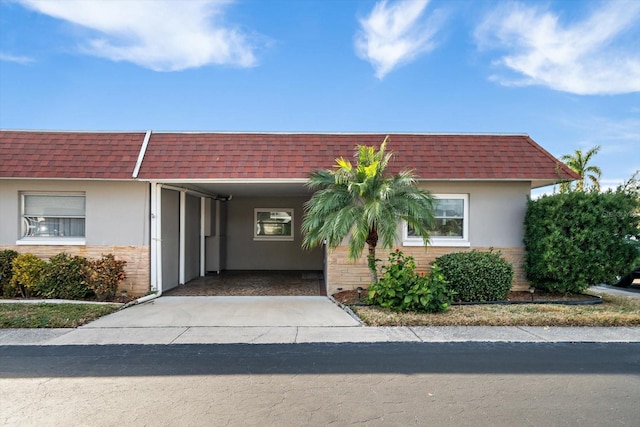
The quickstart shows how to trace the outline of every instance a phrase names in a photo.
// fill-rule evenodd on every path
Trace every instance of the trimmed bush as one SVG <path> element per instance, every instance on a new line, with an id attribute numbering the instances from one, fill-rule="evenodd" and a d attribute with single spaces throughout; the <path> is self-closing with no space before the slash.
<path id="1" fill-rule="evenodd" d="M 14 297 L 16 294 L 16 290 L 11 286 L 12 270 L 13 260 L 18 256 L 18 252 L 14 250 L 6 250 L 0 251 L 0 296 L 9 297 Z"/>
<path id="2" fill-rule="evenodd" d="M 415 273 L 414 257 L 404 256 L 403 252 L 397 250 L 389 255 L 389 264 L 382 266 L 382 276 L 377 283 L 371 285 L 368 290 L 368 299 L 370 303 L 400 311 L 443 312 L 449 307 L 452 300 L 452 293 L 447 287 L 447 283 L 438 266 L 434 265 L 429 275 Z"/>
<path id="3" fill-rule="evenodd" d="M 75 299 L 84 299 L 93 294 L 87 285 L 87 278 L 90 272 L 89 267 L 89 263 L 84 257 L 78 256 L 74 256 L 64 253 L 60 253 L 50 258 L 49 262 L 46 267 L 45 272 L 39 290 L 39 294 L 46 298 Z"/>
<path id="4" fill-rule="evenodd" d="M 15 292 L 23 297 L 36 296 L 41 285 L 47 264 L 45 261 L 32 254 L 27 253 L 18 255 L 13 261 L 12 270 L 12 277 L 10 283 Z"/>
<path id="5" fill-rule="evenodd" d="M 552 291 L 580 293 L 584 292 L 589 286 L 602 283 L 615 283 L 617 276 L 624 276 L 635 267 L 638 257 L 638 242 L 628 238 L 638 234 L 640 218 L 636 213 L 640 204 L 637 195 L 619 190 L 602 193 L 590 192 L 574 192 L 544 196 L 536 200 L 529 200 L 525 221 L 525 233 L 524 242 L 527 251 L 525 269 L 528 278 L 535 287 Z"/>
<path id="6" fill-rule="evenodd" d="M 90 262 L 90 273 L 88 276 L 88 286 L 95 294 L 97 299 L 101 301 L 113 299 L 116 295 L 119 284 L 127 277 L 124 268 L 127 262 L 123 260 L 116 260 L 112 254 L 103 254 L 101 258 Z"/>
<path id="7" fill-rule="evenodd" d="M 496 301 L 505 300 L 511 288 L 514 274 L 513 266 L 501 257 L 500 252 L 482 252 L 475 250 L 469 252 L 450 253 L 436 258 L 435 262 L 441 269 L 450 289 L 456 293 L 456 300 L 465 302 L 478 301 Z"/>

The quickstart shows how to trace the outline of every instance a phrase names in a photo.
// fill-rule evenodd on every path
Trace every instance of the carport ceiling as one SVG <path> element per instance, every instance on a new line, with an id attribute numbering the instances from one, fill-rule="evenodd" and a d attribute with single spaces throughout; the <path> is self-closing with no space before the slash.
<path id="1" fill-rule="evenodd" d="M 225 183 L 190 183 L 181 185 L 175 184 L 180 186 L 209 194 L 216 195 L 223 197 L 228 196 L 233 196 L 234 198 L 243 197 L 309 197 L 313 193 L 302 183 L 241 183 L 223 182 Z"/>

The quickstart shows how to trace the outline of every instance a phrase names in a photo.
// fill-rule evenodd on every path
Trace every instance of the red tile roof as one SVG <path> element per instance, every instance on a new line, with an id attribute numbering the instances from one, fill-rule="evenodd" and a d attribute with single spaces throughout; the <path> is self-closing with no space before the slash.
<path id="1" fill-rule="evenodd" d="M 198 180 L 221 179 L 278 179 L 305 178 L 315 169 L 331 168 L 339 155 L 350 159 L 356 145 L 379 145 L 387 135 L 381 134 L 197 133 L 152 133 L 150 140 L 137 178 L 146 180 L 193 179 Z M 556 180 L 560 177 L 576 179 L 577 175 L 525 135 L 477 135 L 391 134 L 387 148 L 396 154 L 389 168 L 394 172 L 410 166 L 420 179 L 523 180 Z M 143 133 L 0 131 L 0 177 L 33 178 L 123 179 L 131 179 L 144 138 Z"/>
<path id="2" fill-rule="evenodd" d="M 153 133 L 138 177 L 145 179 L 226 179 L 230 178 L 261 179 L 307 178 L 310 171 L 332 167 L 337 157 L 352 158 L 355 145 L 378 145 L 385 139 L 386 134 L 288 134 L 268 133 L 262 134 L 234 133 Z M 420 179 L 525 180 L 556 180 L 560 172 L 562 178 L 578 178 L 574 173 L 525 135 L 447 135 L 425 134 L 391 134 L 387 149 L 392 151 L 395 156 L 390 166 L 392 173 L 406 167 L 411 167 Z"/>
<path id="3" fill-rule="evenodd" d="M 67 178 L 90 179 L 130 179 L 144 138 L 145 133 L 64 132 L 10 131 L 0 131 L 0 177 L 31 178 Z"/>

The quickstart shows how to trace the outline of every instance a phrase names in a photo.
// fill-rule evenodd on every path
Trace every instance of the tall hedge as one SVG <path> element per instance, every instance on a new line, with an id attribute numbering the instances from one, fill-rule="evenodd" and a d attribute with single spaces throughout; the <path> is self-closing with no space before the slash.
<path id="1" fill-rule="evenodd" d="M 584 292 L 589 286 L 601 283 L 613 283 L 617 277 L 628 273 L 639 259 L 638 242 L 628 237 L 639 235 L 638 226 L 640 219 L 637 215 L 639 202 L 637 195 L 621 191 L 609 191 L 604 193 L 590 192 L 575 192 L 543 196 L 536 200 L 530 200 L 525 218 L 525 232 L 524 243 L 527 251 L 525 269 L 528 278 L 535 287 L 560 292 Z"/>

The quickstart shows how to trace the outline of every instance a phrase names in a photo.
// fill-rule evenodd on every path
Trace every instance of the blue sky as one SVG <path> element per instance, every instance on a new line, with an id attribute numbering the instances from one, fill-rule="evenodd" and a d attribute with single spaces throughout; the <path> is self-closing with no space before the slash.
<path id="1" fill-rule="evenodd" d="M 616 185 L 640 168 L 640 1 L 457 1 L 293 0 L 155 1 L 133 0 L 0 0 L 0 129 L 208 131 L 436 132 L 527 133 L 555 156 L 602 145 L 593 163 L 603 168 L 603 185 Z"/>

